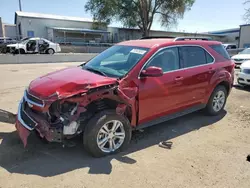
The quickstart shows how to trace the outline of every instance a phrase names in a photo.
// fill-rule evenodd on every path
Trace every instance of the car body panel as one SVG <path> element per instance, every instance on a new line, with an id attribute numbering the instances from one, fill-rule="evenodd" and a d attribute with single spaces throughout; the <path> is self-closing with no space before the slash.
<path id="1" fill-rule="evenodd" d="M 30 83 L 29 90 L 30 93 L 33 94 L 42 99 L 45 99 L 55 93 L 59 93 L 57 94 L 62 97 L 63 96 L 75 95 L 76 93 L 85 91 L 91 88 L 103 86 L 103 85 L 114 84 L 116 81 L 116 79 L 102 76 L 82 69 L 81 67 L 70 67 L 72 68 L 67 68 L 47 74 L 47 75 L 40 77 L 34 80 Z"/>
<path id="2" fill-rule="evenodd" d="M 150 47 L 149 51 L 142 58 L 123 78 L 113 78 L 107 77 L 85 70 L 80 67 L 74 67 L 61 70 L 40 77 L 31 82 L 27 92 L 43 101 L 45 105 L 41 106 L 32 103 L 23 96 L 27 103 L 27 110 L 38 123 L 38 127 L 33 128 L 37 130 L 41 137 L 45 137 L 49 141 L 54 141 L 53 132 L 51 132 L 51 126 L 44 118 L 44 113 L 50 113 L 50 107 L 57 102 L 64 104 L 65 102 L 76 103 L 76 113 L 71 115 L 69 120 L 74 121 L 79 118 L 81 113 L 88 112 L 89 105 L 101 100 L 111 100 L 117 103 L 115 109 L 118 114 L 126 115 L 130 121 L 131 126 L 135 128 L 141 125 L 152 125 L 152 122 L 158 122 L 157 119 L 166 120 L 170 117 L 179 117 L 173 114 L 184 114 L 205 107 L 208 100 L 215 87 L 219 84 L 225 82 L 231 87 L 233 83 L 233 78 L 234 65 L 233 61 L 226 59 L 214 51 L 208 46 L 213 45 L 220 45 L 220 42 L 210 41 L 177 41 L 162 39 L 154 39 L 150 40 L 144 40 L 128 41 L 117 44 L 142 47 Z M 181 46 L 184 45 L 193 46 L 199 46 L 206 49 L 214 58 L 215 62 L 196 67 L 180 69 L 175 71 L 165 73 L 160 77 L 153 77 L 141 78 L 140 74 L 146 62 L 160 49 L 168 47 Z M 19 133 L 24 143 L 27 137 L 27 133 L 18 128 Z M 33 114 L 33 110 L 39 111 L 43 115 Z M 19 117 L 16 124 L 20 124 L 21 120 Z M 175 79 L 182 76 L 180 81 Z"/>
<path id="3" fill-rule="evenodd" d="M 240 67 L 241 70 L 237 75 L 238 78 L 237 79 L 239 84 L 250 85 L 250 61 L 247 61 L 243 63 Z"/>

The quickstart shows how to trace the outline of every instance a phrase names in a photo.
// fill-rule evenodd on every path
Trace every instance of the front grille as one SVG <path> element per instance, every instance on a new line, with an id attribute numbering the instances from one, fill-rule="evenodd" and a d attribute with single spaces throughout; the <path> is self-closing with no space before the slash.
<path id="1" fill-rule="evenodd" d="M 250 82 L 250 79 L 247 79 L 247 82 Z"/>
<path id="2" fill-rule="evenodd" d="M 242 72 L 246 74 L 250 74 L 250 69 L 242 69 Z"/>
<path id="3" fill-rule="evenodd" d="M 38 98 L 30 94 L 26 91 L 25 92 L 27 102 L 29 102 L 36 105 L 37 103 L 38 105 L 36 106 L 44 106 L 44 102 Z"/>
<path id="4" fill-rule="evenodd" d="M 244 79 L 242 78 L 238 78 L 238 80 L 244 81 Z"/>
<path id="5" fill-rule="evenodd" d="M 36 127 L 37 123 L 28 115 L 29 106 L 28 108 L 27 104 L 25 100 L 22 100 L 19 105 L 18 115 L 18 119 L 28 130 L 32 130 Z"/>
<path id="6" fill-rule="evenodd" d="M 244 61 L 244 59 L 234 59 L 234 61 Z"/>
<path id="7" fill-rule="evenodd" d="M 26 124 L 27 125 L 33 129 L 35 128 L 33 127 L 35 127 L 37 123 L 30 117 L 29 116 L 25 110 L 23 109 L 25 109 L 24 106 L 20 113 L 22 119 Z M 25 106 L 25 104 L 22 105 Z"/>

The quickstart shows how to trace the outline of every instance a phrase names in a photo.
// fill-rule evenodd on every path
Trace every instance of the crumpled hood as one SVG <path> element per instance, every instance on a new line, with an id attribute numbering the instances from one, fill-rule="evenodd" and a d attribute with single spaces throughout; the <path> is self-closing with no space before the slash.
<path id="1" fill-rule="evenodd" d="M 38 97 L 43 99 L 47 99 L 56 93 L 59 97 L 60 98 L 64 98 L 69 97 L 75 95 L 79 93 L 85 92 L 92 88 L 93 88 L 116 83 L 117 79 L 103 76 L 84 70 L 80 67 L 71 67 L 47 74 L 47 75 L 40 77 L 32 81 L 29 86 L 29 93 L 30 93 Z"/>
<path id="2" fill-rule="evenodd" d="M 233 55 L 232 59 L 250 59 L 250 54 L 238 54 L 234 56 Z"/>

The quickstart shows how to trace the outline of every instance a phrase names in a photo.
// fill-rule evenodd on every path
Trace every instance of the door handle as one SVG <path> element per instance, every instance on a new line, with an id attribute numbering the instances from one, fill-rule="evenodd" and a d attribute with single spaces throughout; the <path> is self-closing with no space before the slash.
<path id="1" fill-rule="evenodd" d="M 175 81 L 181 81 L 185 78 L 179 76 L 175 78 Z"/>

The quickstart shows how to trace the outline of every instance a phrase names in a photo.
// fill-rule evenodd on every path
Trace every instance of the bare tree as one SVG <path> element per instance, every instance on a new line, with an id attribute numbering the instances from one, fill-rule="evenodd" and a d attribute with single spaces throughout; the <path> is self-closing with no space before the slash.
<path id="1" fill-rule="evenodd" d="M 244 20 L 248 23 L 250 23 L 250 7 L 248 8 L 246 8 L 245 11 L 246 11 L 244 15 Z M 250 4 L 250 0 L 247 0 L 242 4 L 246 5 Z"/>
<path id="2" fill-rule="evenodd" d="M 100 22 L 104 22 L 108 23 L 113 20 L 114 21 L 118 21 L 122 23 L 128 27 L 135 28 L 135 27 L 139 28 L 144 36 L 148 36 L 153 22 L 156 15 L 158 15 L 160 22 L 162 26 L 168 26 L 177 22 L 178 19 L 182 18 L 185 12 L 191 8 L 195 0 L 88 0 L 85 6 L 85 11 L 90 11 L 96 21 Z"/>

